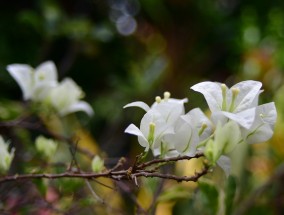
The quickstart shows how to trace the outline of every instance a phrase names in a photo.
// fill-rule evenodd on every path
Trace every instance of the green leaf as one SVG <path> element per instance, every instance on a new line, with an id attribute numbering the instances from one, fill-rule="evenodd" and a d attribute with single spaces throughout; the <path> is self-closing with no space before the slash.
<path id="1" fill-rule="evenodd" d="M 218 205 L 219 195 L 217 188 L 213 185 L 208 183 L 203 182 L 199 182 L 199 186 L 201 198 L 203 204 L 201 205 L 205 208 L 210 209 L 211 212 L 209 213 L 213 215 L 217 213 L 218 209 Z"/>
<path id="2" fill-rule="evenodd" d="M 164 202 L 175 201 L 179 199 L 183 199 L 188 198 L 191 196 L 190 190 L 189 192 L 184 186 L 177 185 L 177 186 L 172 187 L 169 189 L 168 189 L 161 194 L 158 199 L 158 202 Z"/>
<path id="3" fill-rule="evenodd" d="M 233 208 L 233 204 L 236 191 L 237 185 L 235 177 L 231 176 L 228 177 L 230 178 L 228 178 L 225 192 L 225 201 L 226 211 L 226 215 L 232 214 L 231 213 Z"/>

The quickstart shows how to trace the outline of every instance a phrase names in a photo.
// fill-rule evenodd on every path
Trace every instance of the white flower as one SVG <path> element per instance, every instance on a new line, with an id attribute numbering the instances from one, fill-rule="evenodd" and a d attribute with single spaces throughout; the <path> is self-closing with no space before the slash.
<path id="1" fill-rule="evenodd" d="M 183 113 L 184 115 L 184 105 L 187 101 L 187 99 L 176 99 L 170 98 L 170 93 L 165 91 L 164 95 L 164 99 L 161 99 L 158 95 L 156 98 L 156 103 L 155 101 L 151 107 L 149 107 L 146 103 L 139 101 L 130 103 L 124 106 L 123 108 L 134 107 L 139 107 L 146 111 L 146 112 L 150 110 L 155 110 L 159 112 L 164 118 L 167 122 L 175 122 Z"/>
<path id="2" fill-rule="evenodd" d="M 257 106 L 258 98 L 259 94 L 262 92 L 260 89 L 262 85 L 261 82 L 249 80 L 250 81 L 244 81 L 237 84 L 233 86 L 229 89 L 225 84 L 214 82 L 202 82 L 195 85 L 190 88 L 193 90 L 199 92 L 203 94 L 207 102 L 211 112 L 224 111 L 228 112 L 237 113 L 250 108 Z"/>
<path id="3" fill-rule="evenodd" d="M 24 100 L 30 100 L 40 101 L 45 98 L 46 94 L 48 93 L 49 89 L 57 85 L 57 71 L 55 66 L 53 62 L 48 61 L 41 64 L 36 68 L 34 69 L 28 65 L 24 64 L 12 64 L 7 66 L 7 69 L 11 76 L 13 77 L 20 87 L 23 93 Z"/>
<path id="4" fill-rule="evenodd" d="M 255 108 L 258 104 L 258 98 L 262 90 L 260 90 L 261 86 L 262 86 L 261 82 L 249 80 L 241 82 L 233 86 L 229 89 L 225 84 L 214 82 L 202 82 L 190 88 L 194 90 L 203 94 L 205 98 L 212 113 L 211 119 L 216 125 L 219 120 L 223 125 L 227 120 L 227 118 L 233 120 L 243 127 L 249 129 L 254 121 L 255 113 Z"/>
<path id="5" fill-rule="evenodd" d="M 205 140 L 211 135 L 212 131 L 212 126 L 210 121 L 205 115 L 199 108 L 195 108 L 186 114 L 179 117 L 176 121 L 174 125 L 174 133 L 165 135 L 162 140 L 161 149 L 155 150 L 154 155 L 165 154 L 166 157 L 170 157 L 174 156 L 183 155 L 193 156 L 196 152 L 197 146 L 199 142 Z M 165 152 L 168 150 L 168 153 Z"/>
<path id="6" fill-rule="evenodd" d="M 147 152 L 150 147 L 153 151 L 153 154 L 156 155 L 167 154 L 169 151 L 172 155 L 173 150 L 175 150 L 175 147 L 173 147 L 172 142 L 166 140 L 166 134 L 174 134 L 174 130 L 179 120 L 181 115 L 184 114 L 184 103 L 187 102 L 187 99 L 182 99 L 182 100 L 170 98 L 170 94 L 166 91 L 164 94 L 164 99 L 159 98 L 161 97 L 156 97 L 156 101 L 150 108 L 146 103 L 142 102 L 134 102 L 124 106 L 124 108 L 131 107 L 139 107 L 143 109 L 147 112 L 142 119 L 140 126 L 140 131 L 136 126 L 132 124 L 124 131 L 127 133 L 133 134 L 138 136 L 138 140 L 141 146 L 145 147 Z M 168 140 L 173 137 L 177 141 L 182 139 L 177 139 L 170 135 L 167 136 Z M 176 143 L 178 145 L 180 144 Z"/>
<path id="7" fill-rule="evenodd" d="M 63 116 L 73 112 L 82 111 L 86 112 L 90 117 L 94 113 L 92 108 L 91 107 L 87 102 L 79 100 L 84 97 L 84 94 L 80 87 L 71 79 L 69 78 L 65 78 L 59 85 L 51 89 L 50 90 L 48 96 L 48 100 L 51 104 L 61 116 Z"/>
<path id="8" fill-rule="evenodd" d="M 155 110 L 149 110 L 143 117 L 140 124 L 140 129 L 133 124 L 130 125 L 126 128 L 125 133 L 133 134 L 134 135 L 138 136 L 138 140 L 139 144 L 143 147 L 145 147 L 145 151 L 149 151 L 149 148 L 154 149 L 158 148 L 161 146 L 162 138 L 165 134 L 169 134 L 174 132 L 173 127 L 166 123 L 165 119 L 164 119 L 160 113 Z"/>
<path id="9" fill-rule="evenodd" d="M 14 157 L 14 149 L 11 149 L 11 152 L 8 151 L 8 145 L 4 140 L 2 136 L 0 134 L 0 172 L 6 172 L 10 167 L 12 161 Z"/>

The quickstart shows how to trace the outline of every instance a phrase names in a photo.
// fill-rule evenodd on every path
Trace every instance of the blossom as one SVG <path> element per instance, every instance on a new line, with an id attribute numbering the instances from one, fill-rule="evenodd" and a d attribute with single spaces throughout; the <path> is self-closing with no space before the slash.
<path id="1" fill-rule="evenodd" d="M 162 138 L 165 134 L 169 134 L 174 132 L 173 127 L 166 123 L 165 119 L 162 116 L 158 111 L 154 110 L 149 110 L 143 117 L 140 124 L 140 129 L 133 124 L 131 124 L 126 128 L 125 133 L 133 134 L 134 135 L 138 136 L 138 140 L 139 144 L 143 147 L 145 147 L 145 151 L 147 151 L 151 148 L 152 149 L 159 148 L 161 144 L 162 140 Z"/>
<path id="2" fill-rule="evenodd" d="M 2 136 L 0 134 L 0 172 L 6 172 L 10 167 L 12 161 L 14 157 L 14 149 L 13 147 L 9 153 L 8 149 L 8 145 L 4 140 Z"/>
<path id="3" fill-rule="evenodd" d="M 199 92 L 203 94 L 207 102 L 211 112 L 224 111 L 228 112 L 237 113 L 250 108 L 256 106 L 258 102 L 258 97 L 262 90 L 260 90 L 261 86 L 262 86 L 261 82 L 249 80 L 248 81 L 244 81 L 237 84 L 233 86 L 229 89 L 225 84 L 214 82 L 210 82 L 208 81 L 199 83 L 191 87 L 192 90 Z"/>
<path id="4" fill-rule="evenodd" d="M 276 120 L 277 114 L 274 102 L 258 106 L 258 98 L 262 90 L 260 90 L 262 85 L 261 82 L 249 80 L 241 82 L 228 89 L 226 85 L 213 82 L 203 82 L 195 85 L 190 89 L 192 89 L 203 94 L 212 113 L 211 120 L 216 124 L 219 122 L 224 125 L 228 120 L 228 119 L 234 121 L 240 125 L 242 136 L 247 143 L 263 142 L 271 138 Z"/>
<path id="5" fill-rule="evenodd" d="M 84 94 L 80 87 L 71 79 L 69 78 L 65 78 L 60 84 L 55 87 L 53 87 L 50 91 L 48 95 L 47 101 L 51 103 L 51 104 L 61 116 L 63 116 L 73 112 L 82 111 L 86 112 L 90 116 L 94 114 L 93 110 L 90 105 L 86 102 L 81 100 L 84 96 Z"/>
<path id="6" fill-rule="evenodd" d="M 34 69 L 30 66 L 25 64 L 12 64 L 7 66 L 7 69 L 11 76 L 13 77 L 20 87 L 23 93 L 24 100 L 30 100 L 28 99 L 39 101 L 45 98 L 46 94 L 48 93 L 49 89 L 57 85 L 57 69 L 52 61 L 48 61 L 41 64 Z"/>
<path id="7" fill-rule="evenodd" d="M 124 131 L 127 133 L 133 134 L 138 136 L 138 140 L 141 146 L 145 147 L 147 152 L 150 147 L 153 151 L 154 155 L 158 155 L 166 153 L 173 150 L 171 142 L 166 140 L 167 135 L 168 140 L 172 138 L 171 134 L 173 134 L 177 123 L 181 115 L 184 114 L 184 104 L 188 99 L 174 99 L 170 98 L 170 93 L 166 92 L 164 94 L 164 98 L 156 97 L 156 102 L 150 107 L 145 103 L 140 101 L 131 103 L 123 107 L 125 108 L 130 107 L 139 107 L 146 111 L 146 113 L 142 119 L 139 130 L 136 126 L 132 124 Z"/>
<path id="8" fill-rule="evenodd" d="M 214 82 L 202 82 L 191 87 L 195 91 L 202 93 L 204 96 L 212 113 L 211 119 L 216 125 L 219 120 L 223 123 L 229 118 L 229 119 L 233 120 L 243 127 L 247 129 L 251 127 L 254 121 L 255 113 L 255 108 L 258 104 L 258 98 L 262 90 L 260 90 L 261 86 L 262 86 L 261 82 L 249 80 L 241 82 L 233 86 L 229 89 L 225 84 Z"/>
<path id="9" fill-rule="evenodd" d="M 82 111 L 86 112 L 90 117 L 94 113 L 90 105 L 86 102 L 81 100 L 84 96 L 84 94 L 80 87 L 70 78 L 66 78 L 60 83 L 58 82 L 57 77 L 57 70 L 55 65 L 52 61 L 48 61 L 41 64 L 34 69 L 30 66 L 25 64 L 12 64 L 7 66 L 7 69 L 10 74 L 16 81 L 19 85 L 22 90 L 23 94 L 24 100 L 30 100 L 38 102 L 41 102 L 46 105 L 50 105 L 52 107 L 62 116 L 66 115 L 73 112 Z"/>

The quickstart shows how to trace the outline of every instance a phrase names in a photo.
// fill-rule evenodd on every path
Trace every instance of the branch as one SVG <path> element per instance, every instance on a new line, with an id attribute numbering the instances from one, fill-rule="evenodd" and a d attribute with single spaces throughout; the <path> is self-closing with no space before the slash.
<path id="1" fill-rule="evenodd" d="M 168 174 L 159 173 L 155 170 L 146 170 L 145 168 L 153 164 L 160 163 L 165 163 L 182 160 L 196 158 L 204 155 L 202 153 L 198 153 L 192 157 L 184 156 L 172 158 L 159 159 L 155 159 L 151 161 L 143 163 L 137 166 L 136 165 L 123 170 L 115 170 L 120 167 L 124 161 L 122 158 L 115 167 L 111 169 L 101 173 L 85 172 L 73 172 L 69 171 L 57 174 L 49 174 L 45 173 L 39 174 L 28 174 L 5 176 L 0 177 L 0 184 L 11 181 L 17 181 L 29 179 L 40 179 L 45 178 L 49 179 L 68 178 L 77 178 L 90 179 L 90 180 L 98 178 L 109 178 L 117 181 L 124 180 L 134 180 L 135 184 L 137 184 L 137 178 L 142 177 L 153 177 L 167 179 L 176 180 L 177 182 L 186 181 L 192 181 L 196 182 L 200 177 L 208 173 L 210 166 L 203 164 L 205 165 L 203 170 L 194 174 L 193 176 L 179 176 Z"/>
<path id="2" fill-rule="evenodd" d="M 190 160 L 194 158 L 204 157 L 203 156 L 205 155 L 201 152 L 197 152 L 194 156 L 180 156 L 176 157 L 168 158 L 155 159 L 141 164 L 137 166 L 137 169 L 144 169 L 144 168 L 155 164 L 162 163 L 167 163 L 175 161 L 184 160 Z"/>

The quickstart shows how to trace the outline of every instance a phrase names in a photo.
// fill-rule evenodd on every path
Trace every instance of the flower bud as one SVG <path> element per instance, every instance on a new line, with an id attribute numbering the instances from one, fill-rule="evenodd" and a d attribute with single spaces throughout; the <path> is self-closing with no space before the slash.
<path id="1" fill-rule="evenodd" d="M 104 168 L 104 161 L 97 155 L 93 158 L 92 163 L 92 171 L 96 173 L 101 172 Z"/>
<path id="2" fill-rule="evenodd" d="M 49 159 L 53 159 L 51 158 L 54 157 L 55 151 L 56 153 L 58 143 L 52 139 L 45 138 L 44 136 L 38 136 L 35 142 L 36 148 L 36 149 L 45 156 Z"/>

